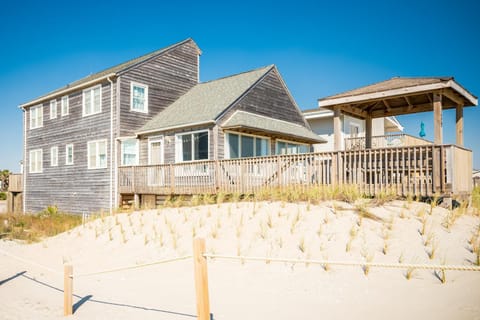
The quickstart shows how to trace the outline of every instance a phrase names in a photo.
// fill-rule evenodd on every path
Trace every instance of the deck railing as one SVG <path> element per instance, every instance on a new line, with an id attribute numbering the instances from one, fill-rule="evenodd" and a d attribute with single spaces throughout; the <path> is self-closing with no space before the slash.
<path id="1" fill-rule="evenodd" d="M 388 134 L 390 135 L 372 136 L 372 148 L 404 147 L 409 146 L 428 145 L 433 143 L 430 141 L 406 134 Z M 366 149 L 365 137 L 357 137 L 353 138 L 345 138 L 345 150 L 361 150 Z"/>
<path id="2" fill-rule="evenodd" d="M 356 150 L 261 157 L 229 160 L 203 161 L 175 164 L 123 167 L 119 168 L 119 194 L 188 194 L 226 192 L 253 193 L 265 187 L 282 187 L 290 185 L 306 186 L 317 185 L 356 184 L 360 191 L 368 195 L 374 195 L 383 190 L 394 190 L 398 195 L 405 196 L 409 195 L 428 196 L 436 193 L 445 194 L 471 193 L 472 187 L 471 175 L 472 169 L 472 154 L 470 150 L 451 145 L 420 145 L 403 147 Z"/>
<path id="3" fill-rule="evenodd" d="M 9 184 L 8 191 L 11 192 L 22 192 L 23 190 L 23 175 L 21 174 L 10 174 L 9 177 Z"/>

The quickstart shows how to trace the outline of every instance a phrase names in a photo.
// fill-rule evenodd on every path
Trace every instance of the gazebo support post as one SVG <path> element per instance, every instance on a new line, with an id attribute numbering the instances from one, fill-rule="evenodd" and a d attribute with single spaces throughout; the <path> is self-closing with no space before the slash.
<path id="1" fill-rule="evenodd" d="M 333 125 L 334 129 L 334 150 L 337 151 L 341 151 L 342 142 L 341 125 L 340 112 L 340 108 L 339 106 L 335 106 L 334 111 Z"/>
<path id="2" fill-rule="evenodd" d="M 442 132 L 443 131 L 442 126 L 442 97 L 441 93 L 434 93 L 433 95 L 434 127 L 434 144 L 436 145 L 440 145 L 443 143 Z"/>
<path id="3" fill-rule="evenodd" d="M 370 115 L 366 117 L 365 122 L 365 145 L 366 149 L 371 149 L 372 145 L 372 118 Z"/>
<path id="4" fill-rule="evenodd" d="M 456 109 L 456 144 L 459 146 L 463 146 L 463 105 L 461 104 L 457 104 Z"/>

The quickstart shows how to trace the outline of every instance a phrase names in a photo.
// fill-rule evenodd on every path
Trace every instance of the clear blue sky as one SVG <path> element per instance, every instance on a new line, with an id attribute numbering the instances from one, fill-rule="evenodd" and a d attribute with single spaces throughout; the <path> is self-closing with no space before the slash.
<path id="1" fill-rule="evenodd" d="M 274 63 L 279 69 L 295 99 L 302 109 L 314 109 L 319 98 L 396 76 L 452 76 L 475 95 L 480 95 L 480 33 L 479 2 L 474 0 L 403 1 L 396 3 L 388 1 L 353 2 L 331 1 L 202 1 L 137 1 L 68 1 L 4 2 L 0 11 L 0 139 L 0 169 L 19 170 L 18 162 L 22 157 L 22 112 L 18 109 L 18 105 L 87 75 L 192 36 L 203 51 L 201 59 L 201 80 L 204 81 Z M 480 168 L 480 108 L 467 108 L 465 112 L 465 146 L 474 150 L 474 167 Z M 433 139 L 433 114 L 426 113 L 399 118 L 408 133 L 418 135 L 421 120 L 426 123 L 427 138 Z M 446 111 L 444 115 L 444 141 L 454 142 L 454 113 Z"/>

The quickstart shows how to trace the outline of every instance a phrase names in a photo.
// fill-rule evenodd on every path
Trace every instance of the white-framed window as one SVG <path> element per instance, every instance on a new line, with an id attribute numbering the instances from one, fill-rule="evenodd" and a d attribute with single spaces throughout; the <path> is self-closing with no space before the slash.
<path id="1" fill-rule="evenodd" d="M 33 129 L 43 127 L 43 107 L 44 106 L 41 105 L 30 108 L 29 114 L 30 112 L 30 129 Z"/>
<path id="2" fill-rule="evenodd" d="M 50 150 L 50 166 L 58 166 L 58 146 L 52 146 Z"/>
<path id="3" fill-rule="evenodd" d="M 121 143 L 121 164 L 124 165 L 138 165 L 139 144 L 137 139 L 126 139 L 128 140 L 123 140 Z"/>
<path id="4" fill-rule="evenodd" d="M 29 153 L 29 173 L 42 173 L 43 171 L 43 153 L 42 149 L 34 149 L 36 150 L 31 150 Z"/>
<path id="5" fill-rule="evenodd" d="M 360 125 L 356 123 L 350 123 L 349 128 L 350 126 L 350 137 L 353 138 L 357 138 L 359 136 L 360 130 Z"/>
<path id="6" fill-rule="evenodd" d="M 57 101 L 55 100 L 51 100 L 50 103 L 50 119 L 56 119 L 57 117 Z"/>
<path id="7" fill-rule="evenodd" d="M 146 85 L 141 84 L 133 82 L 131 82 L 131 97 L 130 102 L 131 110 L 144 113 L 148 113 L 148 86 Z"/>
<path id="8" fill-rule="evenodd" d="M 241 158 L 245 157 L 266 156 L 270 155 L 270 138 L 241 133 L 236 133 L 228 132 L 226 135 L 226 158 L 230 159 Z"/>
<path id="9" fill-rule="evenodd" d="M 87 142 L 88 169 L 92 169 L 107 168 L 107 139 L 99 140 Z"/>
<path id="10" fill-rule="evenodd" d="M 203 130 L 201 131 L 197 131 L 186 133 L 178 134 L 174 137 L 176 137 L 176 162 L 180 162 L 200 160 L 208 160 L 209 156 L 209 135 L 208 130 Z"/>
<path id="11" fill-rule="evenodd" d="M 82 100 L 83 110 L 83 116 L 86 116 L 100 113 L 102 111 L 101 106 L 101 85 L 97 85 L 97 86 L 83 90 Z"/>
<path id="12" fill-rule="evenodd" d="M 65 150 L 65 164 L 68 165 L 73 165 L 74 161 L 74 145 L 72 144 L 67 144 Z"/>
<path id="13" fill-rule="evenodd" d="M 310 152 L 309 151 L 310 148 L 308 144 L 304 144 L 282 140 L 277 140 L 276 145 L 276 154 L 297 154 Z"/>
<path id="14" fill-rule="evenodd" d="M 61 99 L 61 117 L 69 115 L 69 97 L 67 96 L 63 96 Z"/>

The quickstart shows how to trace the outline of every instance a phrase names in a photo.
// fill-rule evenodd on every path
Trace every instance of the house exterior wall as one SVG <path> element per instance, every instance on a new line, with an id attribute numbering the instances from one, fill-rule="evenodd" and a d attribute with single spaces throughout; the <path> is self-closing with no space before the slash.
<path id="1" fill-rule="evenodd" d="M 36 212 L 54 204 L 62 211 L 73 213 L 91 212 L 109 209 L 111 200 L 116 207 L 116 181 L 115 176 L 116 166 L 121 164 L 121 145 L 117 138 L 124 136 L 133 136 L 137 129 L 196 84 L 198 80 L 198 60 L 199 50 L 193 41 L 188 41 L 150 60 L 131 68 L 118 77 L 113 84 L 113 116 L 110 110 L 111 85 L 107 80 L 101 84 L 102 108 L 101 113 L 83 117 L 82 96 L 83 88 L 69 94 L 69 116 L 61 116 L 61 95 L 57 97 L 57 118 L 50 120 L 50 100 L 43 102 L 43 127 L 30 130 L 30 108 L 26 108 L 25 121 L 26 130 L 24 163 L 25 167 L 25 212 Z M 87 142 L 104 139 L 107 143 L 107 168 L 95 169 L 88 169 Z M 148 86 L 148 114 L 130 111 L 130 87 L 132 81 Z M 39 173 L 30 173 L 30 150 L 42 149 L 43 172 Z M 65 165 L 66 144 L 74 144 L 74 165 Z M 51 166 L 50 159 L 52 146 L 58 146 L 58 166 Z M 113 121 L 113 135 L 111 135 L 111 121 Z M 167 152 L 168 159 L 172 159 L 172 154 Z M 144 159 L 146 161 L 146 155 L 141 155 Z"/>
<path id="2" fill-rule="evenodd" d="M 272 118 L 286 121 L 304 126 L 308 126 L 305 121 L 302 114 L 298 109 L 289 95 L 280 78 L 276 71 L 272 70 L 251 89 L 244 97 L 228 110 L 225 114 L 220 117 L 219 122 L 228 119 L 235 111 L 240 110 Z"/>
<path id="3" fill-rule="evenodd" d="M 333 113 L 332 116 L 319 118 L 307 119 L 313 132 L 314 132 L 327 141 L 327 143 L 314 145 L 314 152 L 320 152 L 324 151 L 326 152 L 334 150 L 333 124 Z M 351 127 L 354 125 L 359 127 L 359 137 L 365 137 L 365 120 L 360 119 L 345 115 L 341 115 L 342 142 L 341 149 L 343 150 L 345 146 L 345 139 L 351 137 Z M 384 118 L 377 118 L 372 120 L 372 136 L 384 135 Z"/>
<path id="4" fill-rule="evenodd" d="M 153 59 L 127 71 L 120 76 L 120 136 L 133 136 L 138 129 L 194 86 L 198 81 L 198 59 L 199 51 L 193 41 L 189 41 L 172 49 L 165 53 Z M 143 113 L 135 111 L 131 111 L 131 81 L 148 86 L 148 113 Z"/>
<path id="5" fill-rule="evenodd" d="M 48 206 L 55 205 L 62 211 L 76 213 L 95 211 L 109 208 L 111 158 L 110 149 L 110 91 L 111 87 L 109 82 L 102 82 L 101 87 L 101 113 L 83 116 L 82 99 L 82 89 L 69 94 L 69 113 L 66 117 L 61 115 L 61 95 L 57 99 L 57 119 L 50 119 L 50 100 L 43 103 L 43 127 L 30 130 L 30 113 L 28 108 L 25 115 L 26 119 L 26 150 L 24 163 L 25 185 L 25 212 L 36 212 L 44 209 Z M 100 140 L 104 138 L 107 142 L 107 168 L 95 169 L 88 169 L 87 154 L 87 141 Z M 30 173 L 30 150 L 42 149 L 43 169 L 41 173 Z M 66 165 L 66 144 L 73 144 L 73 150 L 74 160 L 72 165 Z M 51 149 L 54 145 L 58 147 L 58 166 L 51 166 Z"/>

